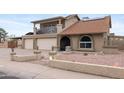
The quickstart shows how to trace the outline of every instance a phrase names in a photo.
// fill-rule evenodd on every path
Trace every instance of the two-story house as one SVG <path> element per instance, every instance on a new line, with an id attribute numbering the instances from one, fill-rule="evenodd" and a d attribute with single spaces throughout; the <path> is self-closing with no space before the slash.
<path id="1" fill-rule="evenodd" d="M 59 16 L 61 17 L 48 18 L 48 19 L 34 21 L 30 22 L 34 24 L 33 30 L 34 29 L 33 35 L 26 35 L 22 37 L 23 43 L 23 48 L 28 49 L 36 49 L 38 45 L 39 49 L 51 50 L 53 45 L 59 48 L 59 50 L 65 50 L 67 46 L 70 46 L 72 50 L 93 51 L 101 51 L 106 44 L 107 42 L 105 41 L 109 38 L 107 37 L 110 32 L 111 24 L 111 18 L 112 17 L 108 16 L 102 18 L 94 19 L 81 19 L 77 16 L 79 15 L 70 15 L 66 17 Z"/>
<path id="2" fill-rule="evenodd" d="M 50 18 L 42 20 L 32 21 L 31 23 L 35 24 L 34 25 L 33 30 L 34 28 L 34 34 L 32 35 L 26 35 L 22 37 L 23 43 L 23 48 L 28 49 L 35 49 L 38 45 L 39 49 L 51 50 L 52 45 L 53 46 L 57 46 L 57 35 L 65 29 L 69 27 L 73 24 L 79 21 L 80 20 L 78 16 L 76 15 L 70 15 L 66 17 L 59 16 L 59 17 Z"/>

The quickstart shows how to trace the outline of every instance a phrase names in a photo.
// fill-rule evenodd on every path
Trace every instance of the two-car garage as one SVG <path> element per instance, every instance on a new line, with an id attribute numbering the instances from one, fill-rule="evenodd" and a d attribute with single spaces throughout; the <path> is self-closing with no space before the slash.
<path id="1" fill-rule="evenodd" d="M 36 46 L 32 44 L 37 44 L 35 45 L 39 47 L 39 49 L 47 50 L 51 50 L 52 46 L 57 46 L 57 38 L 37 38 L 36 41 L 36 43 L 34 43 L 34 40 L 32 39 L 25 39 L 24 42 L 24 48 L 27 49 L 33 49 L 33 46 Z"/>

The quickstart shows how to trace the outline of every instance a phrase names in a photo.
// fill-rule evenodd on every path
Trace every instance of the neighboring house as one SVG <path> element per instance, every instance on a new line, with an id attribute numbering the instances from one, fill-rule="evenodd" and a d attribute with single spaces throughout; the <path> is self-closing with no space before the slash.
<path id="1" fill-rule="evenodd" d="M 110 34 L 111 22 L 111 16 L 106 16 L 102 18 L 92 19 L 82 19 L 82 20 L 77 16 L 79 15 L 70 15 L 66 17 L 56 17 L 42 20 L 32 21 L 31 23 L 35 24 L 34 25 L 34 31 L 33 35 L 26 35 L 22 37 L 23 43 L 23 48 L 28 49 L 36 49 L 38 45 L 39 49 L 51 50 L 52 48 L 52 46 L 58 47 L 58 49 L 63 51 L 66 50 L 66 46 L 70 46 L 72 50 L 77 51 L 77 50 L 82 51 L 102 51 L 105 46 L 110 46 L 110 38 L 111 32 Z M 39 27 L 36 26 L 40 25 L 39 26 Z"/>

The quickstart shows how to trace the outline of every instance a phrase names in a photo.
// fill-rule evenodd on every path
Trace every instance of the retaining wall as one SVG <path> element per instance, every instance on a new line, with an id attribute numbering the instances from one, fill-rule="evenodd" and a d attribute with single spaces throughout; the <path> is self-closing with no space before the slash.
<path id="1" fill-rule="evenodd" d="M 92 74 L 104 76 L 115 78 L 124 78 L 124 68 L 119 67 L 115 67 L 102 65 L 93 64 L 83 63 L 75 62 L 60 60 L 51 60 L 51 63 L 50 61 L 49 66 L 58 68 L 68 70 L 80 72 Z"/>

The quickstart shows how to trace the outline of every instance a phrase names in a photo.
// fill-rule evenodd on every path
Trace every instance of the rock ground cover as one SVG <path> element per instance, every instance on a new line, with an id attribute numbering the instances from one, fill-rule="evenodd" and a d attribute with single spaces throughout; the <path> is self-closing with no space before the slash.
<path id="1" fill-rule="evenodd" d="M 120 54 L 104 54 L 92 53 L 88 53 L 88 55 L 84 55 L 83 51 L 81 54 L 81 52 L 77 53 L 79 52 L 71 52 L 73 53 L 69 52 L 71 53 L 62 53 L 57 55 L 56 58 L 57 59 L 62 60 L 66 60 L 75 62 L 88 63 L 94 64 L 105 65 L 113 66 L 120 67 L 124 67 L 124 52 L 120 52 Z"/>
<path id="2" fill-rule="evenodd" d="M 76 79 L 80 78 L 81 79 L 85 78 L 86 79 L 90 78 L 91 79 L 95 78 L 96 79 L 100 78 L 104 79 L 109 77 L 106 77 L 93 75 L 82 73 L 75 72 L 63 70 L 55 68 L 49 67 L 48 66 L 49 61 L 48 58 L 49 58 L 48 56 L 49 52 L 47 51 L 42 51 L 42 54 L 44 58 L 45 59 L 33 61 L 27 62 L 19 62 L 11 61 L 10 58 L 11 49 L 5 48 L 0 48 L 0 71 L 2 76 L 0 78 L 3 79 L 1 78 L 8 79 L 13 79 L 11 78 L 16 79 L 14 78 L 27 79 L 25 78 L 30 79 L 34 78 L 41 79 L 49 79 L 47 78 L 52 79 L 52 78 L 61 79 Z M 25 55 L 32 54 L 33 52 L 33 50 L 16 49 L 15 50 L 16 54 L 23 55 L 27 54 Z M 59 55 L 63 55 L 62 51 L 57 54 Z M 60 57 L 62 58 L 64 56 Z M 76 53 L 75 51 L 74 53 Z M 39 65 L 40 64 L 42 65 Z"/>
<path id="3" fill-rule="evenodd" d="M 102 54 L 91 52 L 88 53 L 88 55 L 84 55 L 85 52 L 79 52 L 74 51 L 70 52 L 60 52 L 56 55 L 56 59 L 65 60 L 76 62 L 89 63 L 93 64 L 106 65 L 121 67 L 124 67 L 124 59 L 123 55 L 124 57 L 124 52 L 120 52 L 120 54 L 104 54 L 104 55 Z M 42 59 L 40 60 L 30 61 L 30 63 L 39 64 L 47 66 L 49 62 L 49 51 L 44 51 L 42 50 L 41 56 L 42 54 Z M 9 62 L 10 58 L 10 55 L 11 49 L 6 49 L 2 48 L 4 49 L 0 49 L 0 51 L 2 54 L 1 56 L 0 54 L 0 58 L 2 58 L 2 60 L 8 60 Z M 16 49 L 15 50 L 16 54 L 22 55 L 27 54 L 25 55 L 29 54 L 33 54 L 34 51 L 32 50 Z"/>

